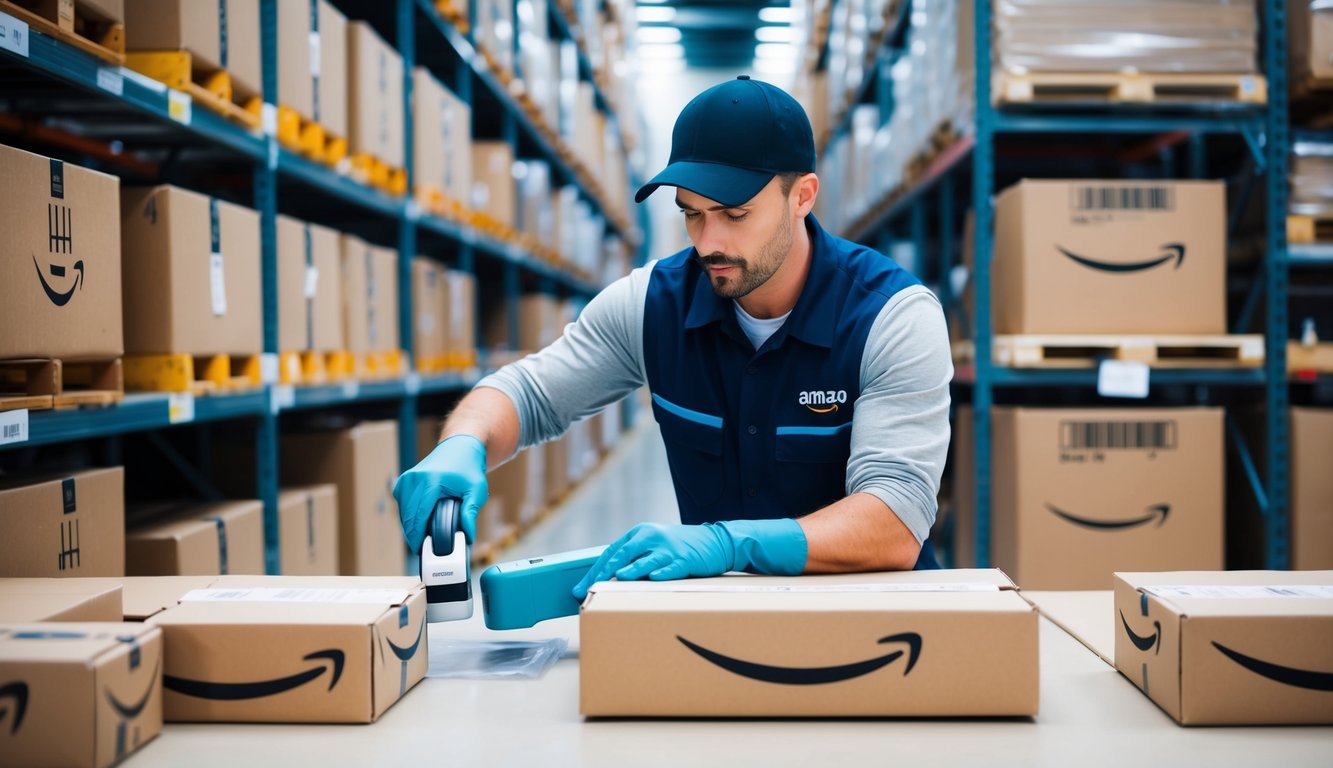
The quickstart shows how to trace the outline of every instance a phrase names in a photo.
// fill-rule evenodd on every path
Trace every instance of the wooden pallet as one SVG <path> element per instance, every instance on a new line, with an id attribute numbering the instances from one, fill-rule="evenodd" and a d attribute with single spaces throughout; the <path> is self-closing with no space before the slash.
<path id="1" fill-rule="evenodd" d="M 1260 75 L 1245 74 L 1119 73 L 1022 73 L 996 72 L 993 78 L 993 101 L 998 104 L 1083 103 L 1152 103 L 1157 104 L 1215 102 L 1231 102 L 1261 104 L 1267 103 L 1267 79 Z"/>
<path id="2" fill-rule="evenodd" d="M 337 166 L 348 154 L 348 146 L 347 139 L 334 134 L 317 121 L 308 119 L 292 108 L 284 106 L 278 106 L 277 137 L 279 142 L 289 149 L 313 161 L 332 167 Z"/>
<path id="3" fill-rule="evenodd" d="M 351 177 L 360 183 L 368 185 L 394 196 L 403 196 L 407 190 L 406 172 L 402 168 L 391 166 L 378 158 L 367 153 L 359 153 L 351 155 Z"/>
<path id="4" fill-rule="evenodd" d="M 154 355 L 127 355 L 124 360 L 125 389 L 135 391 L 188 392 L 197 395 L 253 390 L 262 386 L 260 355 L 232 355 L 228 354 L 196 355 L 179 353 Z"/>
<path id="5" fill-rule="evenodd" d="M 29 359 L 0 361 L 0 411 L 24 408 L 32 410 L 59 409 L 87 406 L 106 406 L 121 402 L 124 395 L 124 378 L 121 358 L 89 362 L 74 362 L 57 359 Z"/>
<path id="6" fill-rule="evenodd" d="M 1299 379 L 1311 378 L 1319 374 L 1333 374 L 1333 342 L 1320 342 L 1310 345 L 1305 345 L 1298 341 L 1289 341 L 1287 349 L 1287 368 L 1292 377 Z"/>
<path id="7" fill-rule="evenodd" d="M 389 350 L 357 354 L 353 356 L 351 376 L 358 379 L 379 380 L 401 377 L 405 374 L 406 353 L 402 350 Z"/>
<path id="8" fill-rule="evenodd" d="M 125 64 L 125 39 L 124 26 L 121 21 L 101 17 L 96 10 L 77 0 L 60 0 L 56 2 L 42 2 L 35 0 L 22 0 L 18 2 L 0 0 L 0 10 L 28 24 L 30 28 L 66 43 L 111 64 L 118 66 Z"/>
<path id="9" fill-rule="evenodd" d="M 468 17 L 468 6 L 466 2 L 456 3 L 449 0 L 436 0 L 435 7 L 438 14 L 456 28 L 460 34 L 466 35 L 470 29 L 470 25 Z"/>
<path id="10" fill-rule="evenodd" d="M 1287 217 L 1287 238 L 1289 243 L 1305 244 L 1319 242 L 1333 242 L 1333 210 L 1323 213 L 1307 215 L 1299 214 L 1292 214 Z"/>
<path id="11" fill-rule="evenodd" d="M 1262 335 L 1175 335 L 1165 336 L 1077 335 L 997 335 L 993 341 L 993 359 L 996 365 L 1017 368 L 1093 368 L 1105 359 L 1143 362 L 1153 367 L 1253 368 L 1262 366 L 1264 361 L 1264 341 Z M 965 363 L 971 361 L 971 342 L 954 345 L 956 358 Z"/>
<path id="12" fill-rule="evenodd" d="M 239 89 L 228 71 L 203 64 L 188 51 L 133 51 L 126 54 L 126 66 L 169 87 L 189 94 L 194 101 L 250 130 L 259 130 L 261 123 L 262 98 L 259 94 Z"/>
<path id="13" fill-rule="evenodd" d="M 350 352 L 339 350 L 334 351 L 307 351 L 280 353 L 279 358 L 279 383 L 286 385 L 319 385 L 348 380 L 353 376 L 354 357 Z"/>
<path id="14" fill-rule="evenodd" d="M 433 215 L 452 221 L 462 221 L 466 208 L 461 201 L 456 199 L 439 188 L 428 184 L 418 184 L 415 189 L 414 196 L 419 206 L 425 211 Z"/>

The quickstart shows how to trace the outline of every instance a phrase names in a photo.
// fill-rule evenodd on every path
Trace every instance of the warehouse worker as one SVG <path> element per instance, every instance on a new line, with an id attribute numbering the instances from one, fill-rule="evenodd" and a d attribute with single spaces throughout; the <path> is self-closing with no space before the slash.
<path id="1" fill-rule="evenodd" d="M 673 187 L 693 247 L 633 271 L 596 295 L 556 343 L 481 380 L 446 419 L 441 442 L 421 463 L 400 477 L 394 489 L 409 546 L 419 550 L 431 510 L 440 497 L 461 497 L 465 532 L 471 541 L 478 511 L 487 499 L 486 468 L 523 448 L 560 435 L 573 420 L 591 414 L 647 383 L 668 456 L 682 525 L 638 524 L 612 544 L 574 592 L 581 599 L 594 581 L 702 577 L 739 569 L 783 575 L 937 567 L 927 537 L 935 516 L 937 490 L 949 439 L 949 385 L 952 369 L 942 308 L 931 291 L 885 256 L 825 232 L 811 213 L 819 190 L 812 130 L 801 105 L 776 86 L 742 77 L 702 92 L 683 109 L 674 128 L 669 165 L 635 194 L 639 203 L 661 186 Z"/>

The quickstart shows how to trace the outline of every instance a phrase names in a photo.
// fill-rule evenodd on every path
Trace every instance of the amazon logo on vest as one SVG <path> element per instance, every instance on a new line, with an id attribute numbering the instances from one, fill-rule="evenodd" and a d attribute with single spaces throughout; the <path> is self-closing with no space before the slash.
<path id="1" fill-rule="evenodd" d="M 1162 253 L 1153 258 L 1134 262 L 1111 262 L 1096 260 L 1073 252 L 1059 245 L 1054 246 L 1060 253 L 1071 260 L 1087 268 L 1110 273 L 1130 273 L 1146 271 L 1175 261 L 1175 269 L 1180 269 L 1186 254 L 1186 245 L 1179 243 L 1168 243 L 1161 246 Z"/>
<path id="2" fill-rule="evenodd" d="M 1272 681 L 1289 686 L 1321 692 L 1333 692 L 1333 672 L 1310 670 L 1281 664 L 1246 654 L 1213 640 L 1212 645 L 1223 655 L 1248 671 Z"/>
<path id="3" fill-rule="evenodd" d="M 163 685 L 166 689 L 183 695 L 206 699 L 224 701 L 248 700 L 272 696 L 291 691 L 319 678 L 327 671 L 332 671 L 327 691 L 332 691 L 338 682 L 346 659 L 343 651 L 335 649 L 325 649 L 305 655 L 302 660 L 306 662 L 316 662 L 315 666 L 285 676 L 264 680 L 245 682 L 222 682 L 192 679 L 163 674 Z"/>
<path id="4" fill-rule="evenodd" d="M 714 665 L 734 674 L 761 682 L 785 685 L 816 685 L 842 682 L 869 674 L 887 666 L 907 654 L 907 659 L 903 672 L 904 677 L 911 672 L 921 654 L 922 638 L 918 633 L 906 632 L 880 638 L 876 644 L 902 644 L 906 648 L 841 665 L 818 667 L 793 667 L 770 665 L 732 657 L 702 646 L 678 635 L 677 640 L 696 654 Z"/>
<path id="5" fill-rule="evenodd" d="M 1056 516 L 1066 521 L 1082 527 L 1097 530 L 1119 530 L 1130 529 L 1154 523 L 1159 527 L 1165 523 L 1170 513 L 1170 504 L 1164 503 L 1149 506 L 1143 514 L 1121 519 L 1102 520 L 1079 516 L 1046 502 L 1046 508 Z"/>
<path id="6" fill-rule="evenodd" d="M 827 390 L 823 391 L 803 391 L 799 393 L 798 404 L 803 406 L 812 412 L 822 414 L 836 412 L 841 404 L 845 404 L 848 396 L 845 390 Z"/>

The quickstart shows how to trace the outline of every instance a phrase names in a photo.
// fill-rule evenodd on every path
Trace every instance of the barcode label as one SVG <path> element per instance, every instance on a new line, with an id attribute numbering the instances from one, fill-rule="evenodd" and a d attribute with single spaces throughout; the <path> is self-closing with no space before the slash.
<path id="1" fill-rule="evenodd" d="M 27 442 L 29 438 L 29 413 L 27 409 L 18 409 L 13 411 L 0 412 L 0 445 Z"/>
<path id="2" fill-rule="evenodd" d="M 1174 208 L 1174 199 L 1173 188 L 1166 186 L 1115 186 L 1113 187 L 1077 187 L 1073 189 L 1073 205 L 1076 211 L 1105 211 L 1170 210 Z"/>
<path id="3" fill-rule="evenodd" d="M 1060 438 L 1061 450 L 1069 451 L 1090 450 L 1144 450 L 1175 449 L 1177 439 L 1176 423 L 1172 421 L 1141 421 L 1097 422 L 1065 421 L 1060 423 Z"/>

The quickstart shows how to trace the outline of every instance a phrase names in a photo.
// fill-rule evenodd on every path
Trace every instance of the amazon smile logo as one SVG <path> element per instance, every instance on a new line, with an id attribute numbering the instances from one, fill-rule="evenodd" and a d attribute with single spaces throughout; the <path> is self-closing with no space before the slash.
<path id="1" fill-rule="evenodd" d="M 1154 654 L 1160 654 L 1161 634 L 1161 626 L 1160 621 L 1153 621 L 1154 631 L 1152 635 L 1142 636 L 1135 633 L 1128 623 L 1125 616 L 1121 610 L 1120 615 L 1125 632 L 1132 643 L 1138 650 L 1146 652 L 1150 649 L 1155 648 Z"/>
<path id="2" fill-rule="evenodd" d="M 906 632 L 881 638 L 877 644 L 903 643 L 907 650 L 897 650 L 891 653 L 857 662 L 841 665 L 822 667 L 790 667 L 767 665 L 730 657 L 704 647 L 677 635 L 677 640 L 702 658 L 721 668 L 738 675 L 761 682 L 791 685 L 816 685 L 840 682 L 869 674 L 890 664 L 907 653 L 908 657 L 903 673 L 904 677 L 911 672 L 919 657 L 922 646 L 922 638 L 918 633 Z"/>
<path id="3" fill-rule="evenodd" d="M 836 412 L 841 404 L 845 404 L 848 396 L 846 390 L 826 390 L 824 391 L 803 391 L 799 393 L 798 403 L 814 413 L 823 414 Z"/>
<path id="4" fill-rule="evenodd" d="M 1186 249 L 1185 245 L 1180 243 L 1168 243 L 1161 246 L 1163 254 L 1156 258 L 1137 262 L 1119 263 L 1099 261 L 1077 254 L 1057 244 L 1056 249 L 1062 254 L 1073 261 L 1081 265 L 1095 270 L 1114 273 L 1129 273 L 1145 271 L 1174 261 L 1176 270 L 1180 268 L 1185 257 Z"/>
<path id="5" fill-rule="evenodd" d="M 1120 530 L 1138 527 L 1156 521 L 1158 527 L 1164 524 L 1170 512 L 1170 505 L 1165 503 L 1152 505 L 1148 507 L 1145 515 L 1121 520 L 1096 520 L 1075 515 L 1046 502 L 1047 509 L 1057 516 L 1067 521 L 1080 526 L 1096 530 Z"/>
<path id="6" fill-rule="evenodd" d="M 13 719 L 10 727 L 10 735 L 15 735 L 22 724 L 26 711 L 29 692 L 28 685 L 20 680 L 0 685 L 0 723 L 10 714 L 11 706 L 4 703 L 12 700 Z"/>
<path id="7" fill-rule="evenodd" d="M 206 699 L 228 701 L 253 699 L 276 695 L 292 690 L 318 678 L 331 668 L 331 679 L 327 690 L 332 691 L 341 676 L 345 659 L 343 650 L 327 649 L 310 653 L 303 657 L 303 661 L 326 661 L 328 665 L 322 664 L 295 674 L 270 680 L 236 683 L 195 680 L 167 675 L 163 675 L 163 687 L 183 695 Z"/>
<path id="8" fill-rule="evenodd" d="M 400 696 L 406 693 L 407 687 L 407 667 L 410 660 L 414 658 L 425 634 L 426 618 L 424 613 L 415 639 L 410 646 L 401 647 L 389 640 L 386 634 L 384 639 L 394 656 L 400 660 Z"/>
<path id="9" fill-rule="evenodd" d="M 1247 655 L 1212 640 L 1212 645 L 1225 656 L 1251 672 L 1273 681 L 1298 688 L 1323 692 L 1333 692 L 1333 673 L 1308 670 L 1282 665 Z"/>
<path id="10" fill-rule="evenodd" d="M 137 701 L 127 704 L 121 701 L 108 690 L 104 691 L 105 697 L 120 718 L 116 728 L 116 757 L 122 757 L 127 753 L 129 737 L 129 723 L 139 717 L 156 687 L 161 659 L 160 654 L 155 663 L 153 671 L 148 677 L 148 685 Z M 139 729 L 134 730 L 134 747 L 138 747 L 140 738 Z"/>
<path id="11" fill-rule="evenodd" d="M 63 307 L 68 303 L 77 289 L 83 284 L 84 272 L 84 264 L 82 260 L 76 261 L 72 268 L 78 272 L 68 290 L 62 293 L 55 290 L 46 280 L 39 265 L 33 255 L 33 262 L 40 282 L 49 300 L 57 307 Z M 65 267 L 53 263 L 48 266 L 51 275 L 55 278 L 66 278 L 67 271 Z"/>

